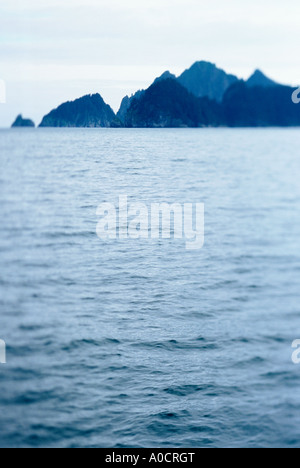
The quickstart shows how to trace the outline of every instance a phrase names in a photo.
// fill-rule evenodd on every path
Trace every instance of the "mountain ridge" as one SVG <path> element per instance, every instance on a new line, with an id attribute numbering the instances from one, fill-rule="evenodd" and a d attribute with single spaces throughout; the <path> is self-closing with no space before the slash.
<path id="1" fill-rule="evenodd" d="M 44 117 L 39 127 L 87 127 L 92 128 L 109 127 L 116 117 L 116 115 L 108 104 L 106 104 L 100 94 L 99 93 L 86 95 L 74 101 L 70 101 L 63 103 Z"/>
<path id="2" fill-rule="evenodd" d="M 193 95 L 176 80 L 169 78 L 168 79 L 156 81 L 148 88 L 140 99 L 135 99 L 132 103 L 127 113 L 125 121 L 125 127 L 164 128 L 201 127 L 199 126 L 217 125 L 222 122 L 219 116 L 220 111 L 216 102 L 214 107 L 207 98 L 198 98 Z"/>
<path id="3" fill-rule="evenodd" d="M 181 84 L 193 94 L 197 97 L 206 97 L 221 102 L 225 92 L 233 83 L 239 81 L 236 76 L 228 74 L 223 70 L 219 68 L 214 64 L 206 61 L 197 61 L 190 68 L 186 70 L 177 78 L 180 84 Z"/>
<path id="4" fill-rule="evenodd" d="M 181 75 L 177 77 L 169 71 L 166 71 L 160 76 L 154 80 L 153 84 L 166 79 L 175 79 L 190 92 L 197 97 L 208 97 L 216 100 L 220 103 L 226 90 L 234 82 L 238 81 L 238 78 L 233 75 L 228 74 L 223 70 L 215 66 L 217 65 L 204 61 L 197 61 L 190 68 L 185 70 Z M 118 118 L 122 121 L 133 100 L 138 99 L 142 96 L 145 90 L 140 90 L 130 96 L 125 96 L 122 101 L 120 108 L 117 114 Z"/>
<path id="5" fill-rule="evenodd" d="M 109 105 L 105 103 L 100 94 L 87 95 L 74 101 L 64 103 L 45 116 L 39 126 L 43 127 L 135 127 L 146 128 L 224 126 L 230 127 L 259 126 L 300 126 L 300 107 L 293 104 L 291 98 L 294 88 L 281 85 L 270 79 L 258 69 L 246 80 L 240 80 L 234 75 L 230 75 L 210 62 L 200 61 L 195 63 L 178 77 L 167 71 L 157 78 L 153 82 L 146 90 L 140 90 L 130 96 L 124 96 L 119 110 L 116 115 Z"/>
<path id="6" fill-rule="evenodd" d="M 267 77 L 261 70 L 257 69 L 255 71 L 249 78 L 246 82 L 248 86 L 252 87 L 256 86 L 267 87 L 276 86 L 279 84 Z"/>

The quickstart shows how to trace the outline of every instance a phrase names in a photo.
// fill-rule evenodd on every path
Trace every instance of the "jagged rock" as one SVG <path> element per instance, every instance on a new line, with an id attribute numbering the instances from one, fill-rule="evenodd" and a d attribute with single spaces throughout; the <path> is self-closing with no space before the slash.
<path id="1" fill-rule="evenodd" d="M 44 117 L 39 127 L 109 127 L 116 117 L 113 111 L 109 105 L 107 105 L 99 94 L 85 96 L 72 102 L 67 102 L 61 105 Z"/>
<path id="2" fill-rule="evenodd" d="M 272 80 L 270 79 L 259 70 L 256 70 L 246 82 L 247 86 L 250 87 L 260 86 L 263 87 L 270 87 L 277 86 L 278 84 Z"/>
<path id="3" fill-rule="evenodd" d="M 210 62 L 201 61 L 195 63 L 191 68 L 187 70 L 178 78 L 178 82 L 194 95 L 198 97 L 205 97 L 221 102 L 225 92 L 232 84 L 239 80 L 236 76 L 227 74 L 226 72 L 218 68 Z"/>
<path id="4" fill-rule="evenodd" d="M 144 92 L 143 96 L 138 99 L 133 100 L 126 116 L 125 123 L 125 127 L 143 127 L 141 128 L 154 127 L 163 128 L 192 127 L 220 125 L 222 122 L 220 106 L 216 102 L 211 101 L 207 98 L 198 98 L 190 93 L 174 79 L 165 79 L 167 80 L 157 81 Z"/>
<path id="5" fill-rule="evenodd" d="M 35 126 L 35 124 L 32 120 L 28 119 L 24 119 L 21 114 L 19 115 L 18 115 L 16 119 L 12 125 L 12 128 L 21 127 L 25 127 L 34 128 Z"/>

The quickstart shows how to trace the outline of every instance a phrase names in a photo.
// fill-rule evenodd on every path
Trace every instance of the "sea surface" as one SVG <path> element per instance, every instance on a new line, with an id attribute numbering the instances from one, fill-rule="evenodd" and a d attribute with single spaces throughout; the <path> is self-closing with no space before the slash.
<path id="1" fill-rule="evenodd" d="M 0 338 L 7 344 L 7 364 L 0 364 L 0 446 L 10 447 L 300 447 L 300 366 L 292 363 L 292 342 L 300 336 L 300 129 L 180 129 L 176 130 L 70 129 L 0 130 Z M 205 245 L 201 251 L 186 250 L 184 240 L 166 239 L 101 241 L 96 235 L 97 207 L 104 202 L 117 203 L 119 195 L 127 195 L 130 201 L 150 204 L 154 202 L 205 203 Z"/>

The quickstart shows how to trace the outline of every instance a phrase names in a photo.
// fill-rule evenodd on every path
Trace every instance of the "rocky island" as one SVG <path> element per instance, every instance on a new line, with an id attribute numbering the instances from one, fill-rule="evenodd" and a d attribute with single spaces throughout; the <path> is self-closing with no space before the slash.
<path id="1" fill-rule="evenodd" d="M 18 115 L 16 119 L 12 125 L 12 128 L 21 127 L 26 127 L 33 128 L 35 127 L 35 123 L 32 120 L 28 119 L 24 119 L 22 115 Z"/>
<path id="2" fill-rule="evenodd" d="M 87 95 L 72 102 L 67 102 L 61 105 L 44 117 L 39 127 L 88 127 L 92 128 L 101 127 L 110 127 L 111 123 L 115 120 L 115 114 L 109 105 L 107 105 L 99 94 L 92 95 Z"/>
<path id="3" fill-rule="evenodd" d="M 99 94 L 85 96 L 72 102 L 66 102 L 44 117 L 39 127 L 86 127 L 141 128 L 220 127 L 256 127 L 279 126 L 300 126 L 300 106 L 295 105 L 292 101 L 292 95 L 295 88 L 278 84 L 263 74 L 259 69 L 247 80 L 239 80 L 236 76 L 228 74 L 211 63 L 200 60 L 178 77 L 167 71 L 157 78 L 148 89 L 138 91 L 131 96 L 124 97 L 117 115 Z"/>

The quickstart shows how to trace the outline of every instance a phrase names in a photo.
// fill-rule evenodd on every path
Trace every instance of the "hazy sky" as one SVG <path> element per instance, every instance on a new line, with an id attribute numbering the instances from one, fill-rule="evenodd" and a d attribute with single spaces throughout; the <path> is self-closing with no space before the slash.
<path id="1" fill-rule="evenodd" d="M 5 80 L 7 93 L 7 104 L 0 104 L 0 126 L 9 126 L 19 112 L 39 123 L 42 116 L 64 101 L 92 92 L 99 92 L 116 111 L 123 96 L 150 85 L 154 78 L 168 69 L 177 75 L 197 60 L 211 61 L 227 71 L 244 78 L 248 77 L 255 68 L 260 68 L 272 78 L 283 83 L 300 84 L 300 74 L 298 46 L 300 42 L 300 0 L 105 0 L 0 0 L 0 79 Z"/>

